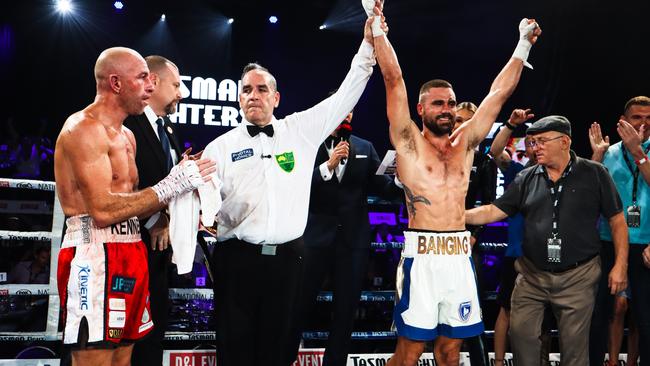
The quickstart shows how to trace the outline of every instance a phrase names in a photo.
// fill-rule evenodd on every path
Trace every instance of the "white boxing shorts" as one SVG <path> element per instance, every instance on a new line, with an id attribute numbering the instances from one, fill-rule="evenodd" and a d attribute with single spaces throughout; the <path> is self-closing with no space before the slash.
<path id="1" fill-rule="evenodd" d="M 468 338 L 482 333 L 484 329 L 476 284 L 476 280 L 471 256 L 470 233 L 466 231 L 462 232 L 443 232 L 405 231 L 405 244 L 397 271 L 397 296 L 394 314 L 394 325 L 398 335 L 413 340 L 426 341 L 433 340 L 441 335 L 450 338 Z"/>

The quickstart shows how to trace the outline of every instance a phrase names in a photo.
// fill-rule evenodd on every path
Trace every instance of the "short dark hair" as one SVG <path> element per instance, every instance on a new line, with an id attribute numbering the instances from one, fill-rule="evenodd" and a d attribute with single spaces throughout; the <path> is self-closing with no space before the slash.
<path id="1" fill-rule="evenodd" d="M 624 108 L 624 115 L 628 112 L 629 108 L 630 108 L 635 105 L 644 106 L 650 106 L 650 98 L 646 96 L 636 96 L 627 101 Z"/>
<path id="2" fill-rule="evenodd" d="M 255 62 L 251 63 L 248 63 L 243 69 L 241 77 L 241 80 L 243 80 L 245 75 L 249 72 L 253 70 L 259 70 L 267 73 L 270 77 L 271 85 L 270 85 L 273 90 L 277 91 L 277 83 L 275 78 L 270 72 L 268 69 Z"/>
<path id="3" fill-rule="evenodd" d="M 418 96 L 418 99 L 431 88 L 448 88 L 453 89 L 451 84 L 447 81 L 440 79 L 434 79 L 429 81 L 428 81 L 421 86 Z"/>
<path id="4" fill-rule="evenodd" d="M 150 55 L 145 58 L 148 67 L 150 72 L 158 74 L 163 70 L 166 65 L 170 65 L 178 70 L 178 68 L 173 62 L 166 58 L 162 56 L 156 55 Z"/>

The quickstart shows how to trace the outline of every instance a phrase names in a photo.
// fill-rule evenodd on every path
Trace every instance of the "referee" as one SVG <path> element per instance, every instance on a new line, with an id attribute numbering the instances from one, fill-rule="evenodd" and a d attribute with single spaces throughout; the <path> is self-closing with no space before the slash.
<path id="1" fill-rule="evenodd" d="M 202 157 L 215 159 L 217 166 L 217 177 L 222 181 L 221 194 L 223 204 L 216 218 L 218 244 L 213 251 L 215 311 L 217 322 L 217 359 L 220 366 L 272 365 L 289 365 L 289 324 L 294 311 L 302 260 L 302 236 L 306 225 L 313 167 L 318 147 L 354 107 L 361 95 L 371 75 L 375 63 L 372 34 L 368 21 L 364 31 L 364 39 L 352 62 L 350 70 L 336 93 L 309 109 L 280 119 L 274 118 L 273 113 L 280 100 L 275 77 L 265 68 L 255 63 L 245 66 L 241 79 L 240 104 L 246 119 L 238 127 L 217 138 L 206 147 Z"/>

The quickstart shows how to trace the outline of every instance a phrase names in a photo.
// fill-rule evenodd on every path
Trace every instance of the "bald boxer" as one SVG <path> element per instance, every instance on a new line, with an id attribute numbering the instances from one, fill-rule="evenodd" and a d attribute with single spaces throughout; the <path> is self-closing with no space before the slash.
<path id="1" fill-rule="evenodd" d="M 134 158 L 136 148 L 133 134 L 121 124 L 127 116 L 141 114 L 152 91 L 148 67 L 143 58 L 134 50 L 119 47 L 108 49 L 101 53 L 95 65 L 96 93 L 95 101 L 84 109 L 71 115 L 64 124 L 56 143 L 55 156 L 55 173 L 58 196 L 67 219 L 67 227 L 59 257 L 57 280 L 65 324 L 63 342 L 72 349 L 72 365 L 129 365 L 133 343 L 148 334 L 153 327 L 148 300 L 147 251 L 141 239 L 137 215 L 146 216 L 158 211 L 177 195 L 191 191 L 209 179 L 208 175 L 215 171 L 214 163 L 206 159 L 190 160 L 186 158 L 155 186 L 136 192 L 138 176 Z"/>
<path id="2" fill-rule="evenodd" d="M 455 119 L 456 97 L 451 85 L 443 80 L 433 80 L 424 84 L 420 90 L 417 110 L 425 127 L 421 132 L 410 116 L 406 88 L 395 52 L 385 35 L 373 28 L 375 49 L 386 87 L 387 101 L 387 113 L 390 124 L 390 139 L 397 152 L 397 164 L 399 177 L 404 186 L 409 216 L 409 231 L 405 231 L 405 244 L 397 275 L 398 300 L 395 307 L 394 320 L 398 335 L 397 348 L 388 365 L 416 365 L 427 341 L 434 340 L 434 355 L 438 365 L 458 365 L 462 339 L 484 332 L 471 259 L 470 233 L 465 230 L 465 200 L 475 147 L 485 138 L 504 103 L 516 87 L 529 52 L 541 32 L 534 20 L 523 19 L 519 26 L 520 39 L 512 57 L 493 82 L 490 91 L 473 116 L 452 133 Z M 374 7 L 375 16 L 382 16 L 379 6 Z"/>

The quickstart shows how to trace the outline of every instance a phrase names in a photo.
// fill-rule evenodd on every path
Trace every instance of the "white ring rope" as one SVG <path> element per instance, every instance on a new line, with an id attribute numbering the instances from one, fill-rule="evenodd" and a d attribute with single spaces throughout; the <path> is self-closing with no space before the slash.
<path id="1" fill-rule="evenodd" d="M 8 188 L 27 189 L 31 189 L 47 191 L 55 191 L 55 182 L 49 181 L 28 180 L 24 179 L 18 179 L 0 178 L 0 188 Z"/>

